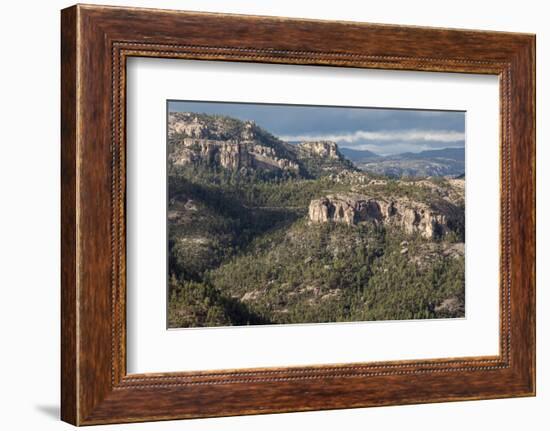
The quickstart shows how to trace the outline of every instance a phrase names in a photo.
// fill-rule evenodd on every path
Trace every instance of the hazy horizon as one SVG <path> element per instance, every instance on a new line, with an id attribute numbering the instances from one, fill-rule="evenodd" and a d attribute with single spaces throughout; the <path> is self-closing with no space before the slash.
<path id="1" fill-rule="evenodd" d="M 383 156 L 408 152 L 417 153 L 428 150 L 436 150 L 450 148 L 465 148 L 465 111 L 414 110 L 410 109 L 347 107 L 220 102 L 184 101 L 168 101 L 168 112 L 189 112 L 230 116 L 245 121 L 253 121 L 259 126 L 287 142 L 297 142 L 307 140 L 326 140 L 336 142 L 340 147 L 355 150 L 367 150 Z"/>

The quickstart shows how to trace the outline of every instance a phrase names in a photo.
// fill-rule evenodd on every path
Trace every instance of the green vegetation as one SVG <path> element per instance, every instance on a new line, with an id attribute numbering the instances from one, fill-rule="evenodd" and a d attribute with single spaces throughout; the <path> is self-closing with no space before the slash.
<path id="1" fill-rule="evenodd" d="M 388 168 L 377 174 L 365 174 L 344 157 L 334 142 L 318 141 L 293 145 L 286 143 L 254 124 L 223 116 L 188 113 L 169 113 L 168 150 L 168 250 L 169 284 L 168 323 L 170 327 L 189 327 L 441 318 L 464 316 L 464 191 L 462 181 L 450 178 L 401 178 L 403 169 L 419 172 L 412 164 L 414 155 L 399 165 L 385 159 Z M 430 158 L 430 171 L 441 172 L 440 165 Z M 439 157 L 441 153 L 426 152 L 423 157 Z M 380 160 L 369 160 L 378 170 Z M 391 179 L 388 173 L 394 171 L 400 174 Z M 464 164 L 458 153 L 455 162 Z M 449 148 L 444 155 L 454 156 Z"/>
<path id="2" fill-rule="evenodd" d="M 171 173 L 169 180 L 169 195 L 173 208 L 190 201 L 194 208 L 169 226 L 170 272 L 169 326 L 176 327 L 377 320 L 392 320 L 446 317 L 461 317 L 464 313 L 464 257 L 443 257 L 440 252 L 456 241 L 463 241 L 463 225 L 444 240 L 435 242 L 394 229 L 389 230 L 370 224 L 355 226 L 331 223 L 311 224 L 306 218 L 308 202 L 328 193 L 350 191 L 350 185 L 324 177 L 314 180 L 293 178 L 264 180 L 196 166 L 188 166 Z M 401 181 L 390 180 L 384 184 L 365 186 L 373 196 L 398 196 L 428 201 L 434 197 L 430 188 Z M 454 310 L 436 309 L 447 298 L 456 298 L 463 307 Z M 445 186 L 445 181 L 439 181 L 438 186 Z"/>

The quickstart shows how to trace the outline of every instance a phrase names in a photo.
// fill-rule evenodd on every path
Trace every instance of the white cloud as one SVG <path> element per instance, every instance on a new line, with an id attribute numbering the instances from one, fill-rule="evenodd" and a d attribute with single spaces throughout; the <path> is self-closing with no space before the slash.
<path id="1" fill-rule="evenodd" d="M 445 130 L 424 130 L 410 129 L 412 130 L 388 131 L 366 131 L 360 130 L 350 133 L 322 134 L 312 134 L 288 135 L 280 136 L 281 139 L 287 141 L 301 141 L 324 140 L 334 141 L 340 143 L 354 143 L 370 141 L 374 141 L 378 142 L 382 141 L 419 142 L 435 142 L 448 143 L 464 141 L 465 137 L 464 133 L 455 131 Z"/>
<path id="2" fill-rule="evenodd" d="M 357 150 L 367 150 L 382 156 L 385 156 L 410 152 L 416 153 L 428 150 L 434 150 L 452 147 L 457 148 L 463 147 L 461 145 L 443 144 L 439 143 L 438 145 L 417 144 L 413 144 L 409 142 L 392 142 L 390 143 L 372 144 L 342 145 L 342 148 L 349 148 Z"/>

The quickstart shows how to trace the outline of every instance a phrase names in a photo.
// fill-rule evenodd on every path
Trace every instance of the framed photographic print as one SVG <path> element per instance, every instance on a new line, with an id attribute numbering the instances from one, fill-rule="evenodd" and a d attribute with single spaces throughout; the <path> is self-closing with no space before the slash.
<path id="1" fill-rule="evenodd" d="M 62 420 L 80 425 L 526 396 L 535 395 L 535 124 L 534 35 L 80 5 L 62 10 Z"/>

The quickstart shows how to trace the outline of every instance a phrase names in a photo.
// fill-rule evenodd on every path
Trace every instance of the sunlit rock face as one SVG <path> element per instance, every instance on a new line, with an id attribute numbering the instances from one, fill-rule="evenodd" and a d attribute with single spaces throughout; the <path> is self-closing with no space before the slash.
<path id="1" fill-rule="evenodd" d="M 265 133 L 251 121 L 243 122 L 223 118 L 202 116 L 191 113 L 171 113 L 169 118 L 168 129 L 169 138 L 174 145 L 168 159 L 176 166 L 182 166 L 192 164 L 200 164 L 212 167 L 220 167 L 230 170 L 240 170 L 255 169 L 288 171 L 295 174 L 299 172 L 299 164 L 291 158 L 292 154 L 283 142 L 278 142 L 275 137 L 270 136 L 266 139 Z"/>
<path id="2" fill-rule="evenodd" d="M 301 152 L 305 153 L 311 156 L 332 159 L 337 160 L 343 157 L 339 151 L 336 143 L 331 141 L 303 141 L 298 146 Z"/>
<path id="3" fill-rule="evenodd" d="M 434 239 L 444 236 L 452 231 L 452 226 L 461 215 L 461 210 L 453 204 L 447 202 L 441 205 L 437 206 L 402 198 L 390 199 L 382 199 L 369 197 L 365 195 L 349 193 L 331 195 L 310 201 L 308 210 L 309 220 L 314 223 L 326 223 L 330 222 L 341 223 L 351 226 L 369 222 L 379 225 L 399 227 L 409 234 L 419 233 L 423 238 Z"/>

